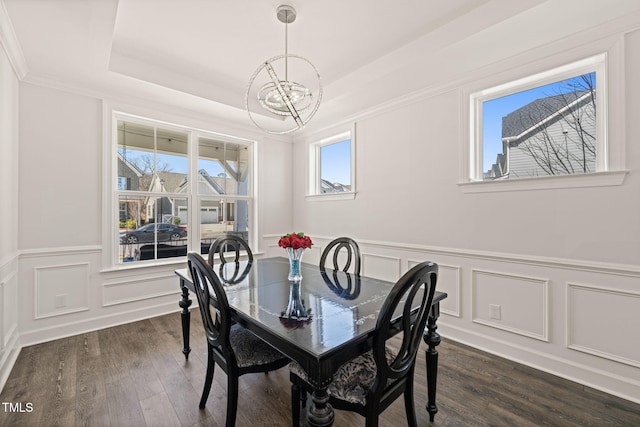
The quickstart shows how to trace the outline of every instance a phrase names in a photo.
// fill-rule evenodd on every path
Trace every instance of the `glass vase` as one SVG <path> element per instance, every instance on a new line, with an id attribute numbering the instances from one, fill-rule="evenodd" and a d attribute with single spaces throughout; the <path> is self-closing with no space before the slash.
<path id="1" fill-rule="evenodd" d="M 304 302 L 301 297 L 300 288 L 301 282 L 297 281 L 292 281 L 290 284 L 290 293 L 288 303 L 286 310 L 282 313 L 282 317 L 287 319 L 301 321 L 310 320 L 310 315 L 309 310 L 305 309 Z"/>
<path id="2" fill-rule="evenodd" d="M 293 249 L 289 247 L 290 248 L 286 248 L 288 256 L 289 262 L 289 269 L 288 280 L 290 281 L 299 282 L 302 278 L 301 271 L 301 267 L 300 263 L 304 252 L 304 248 Z"/>

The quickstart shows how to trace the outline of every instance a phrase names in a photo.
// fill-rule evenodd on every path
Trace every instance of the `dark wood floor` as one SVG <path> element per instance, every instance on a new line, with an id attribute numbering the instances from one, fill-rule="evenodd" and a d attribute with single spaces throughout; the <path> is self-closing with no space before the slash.
<path id="1" fill-rule="evenodd" d="M 224 425 L 226 398 L 226 378 L 222 370 L 217 370 L 206 410 L 200 411 L 198 405 L 206 367 L 206 346 L 196 310 L 192 317 L 192 352 L 187 363 L 181 351 L 180 317 L 177 313 L 28 347 L 22 350 L 0 397 L 0 402 L 22 403 L 23 412 L 7 412 L 0 406 L 0 426 L 167 426 Z M 425 408 L 426 398 L 424 351 L 420 351 L 416 375 L 415 396 L 419 426 L 640 426 L 640 405 L 626 401 L 444 339 L 440 347 L 440 366 L 438 382 L 438 412 L 434 423 L 429 423 Z M 284 368 L 268 375 L 251 374 L 241 377 L 237 426 L 290 426 L 290 392 L 288 369 Z M 381 417 L 381 426 L 406 426 L 403 400 L 399 398 Z M 337 411 L 335 426 L 365 425 L 363 419 L 355 414 Z M 29 413 L 27 403 L 34 408 Z"/>

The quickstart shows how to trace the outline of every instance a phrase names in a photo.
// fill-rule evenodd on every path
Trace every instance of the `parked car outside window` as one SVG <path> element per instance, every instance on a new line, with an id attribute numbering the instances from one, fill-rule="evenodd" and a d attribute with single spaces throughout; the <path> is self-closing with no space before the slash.
<path id="1" fill-rule="evenodd" d="M 137 229 L 125 232 L 120 234 L 120 243 L 142 243 L 158 241 L 179 240 L 187 236 L 187 231 L 182 227 L 171 224 L 157 224 L 148 224 Z"/>

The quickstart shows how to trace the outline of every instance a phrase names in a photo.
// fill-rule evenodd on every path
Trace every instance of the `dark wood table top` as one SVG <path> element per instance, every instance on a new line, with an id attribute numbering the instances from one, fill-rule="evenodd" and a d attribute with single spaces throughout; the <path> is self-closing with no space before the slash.
<path id="1" fill-rule="evenodd" d="M 327 270 L 326 274 L 322 274 L 318 266 L 305 263 L 301 264 L 300 296 L 310 313 L 311 319 L 307 321 L 283 320 L 282 315 L 288 304 L 292 283 L 287 280 L 289 264 L 285 257 L 256 259 L 248 269 L 246 260 L 238 266 L 234 263 L 214 267 L 216 274 L 224 280 L 226 278 L 236 283 L 225 285 L 230 306 L 241 324 L 274 345 L 290 357 L 308 368 L 310 362 L 318 363 L 324 360 L 332 359 L 330 370 L 336 370 L 341 362 L 347 360 L 363 348 L 355 349 L 356 343 L 367 341 L 374 330 L 378 313 L 394 283 L 363 276 L 358 277 L 339 271 Z M 187 269 L 175 271 L 182 278 L 191 281 Z M 446 293 L 436 292 L 434 305 L 445 298 Z M 355 351 L 343 351 L 348 346 Z"/>
<path id="2" fill-rule="evenodd" d="M 333 270 L 321 271 L 317 265 L 301 263 L 302 280 L 296 283 L 288 280 L 289 262 L 286 257 L 259 258 L 253 262 L 230 263 L 215 265 L 213 269 L 225 286 L 233 320 L 237 322 L 300 364 L 307 374 L 307 380 L 314 387 L 307 413 L 307 423 L 311 426 L 328 426 L 333 423 L 334 412 L 328 401 L 327 388 L 334 374 L 343 363 L 371 349 L 378 313 L 395 283 Z M 435 322 L 439 315 L 439 302 L 447 297 L 446 293 L 436 292 L 425 334 L 429 401 L 427 407 L 432 422 L 437 409 L 435 399 L 437 364 L 437 352 L 435 348 L 440 341 Z M 189 350 L 189 308 L 191 301 L 187 291 L 194 290 L 188 270 L 182 269 L 175 272 L 180 278 L 183 332 L 184 346 L 183 352 L 188 358 Z M 311 316 L 301 321 L 287 318 L 284 313 L 292 300 L 303 302 L 305 310 L 297 311 Z M 299 298 L 292 298 L 296 293 Z"/>

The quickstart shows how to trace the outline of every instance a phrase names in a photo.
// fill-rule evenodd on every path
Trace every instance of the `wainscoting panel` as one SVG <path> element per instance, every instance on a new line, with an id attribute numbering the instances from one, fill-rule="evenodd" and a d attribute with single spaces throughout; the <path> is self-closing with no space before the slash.
<path id="1" fill-rule="evenodd" d="M 480 270 L 472 270 L 471 277 L 472 305 L 472 321 L 478 323 L 544 341 L 548 341 L 548 304 L 547 300 L 548 288 L 548 281 L 544 279 Z"/>
<path id="2" fill-rule="evenodd" d="M 440 312 L 457 317 L 461 317 L 461 301 L 460 297 L 461 293 L 461 275 L 462 271 L 460 266 L 456 266 L 437 263 L 439 271 L 436 290 L 447 293 L 447 298 L 440 303 Z M 408 260 L 408 264 L 409 270 L 422 261 Z"/>
<path id="3" fill-rule="evenodd" d="M 600 288 L 591 286 L 567 283 L 567 344 L 568 348 L 606 358 L 611 360 L 640 368 L 640 338 L 638 334 L 640 323 L 640 294 Z M 620 332 L 621 324 L 625 327 L 627 333 Z M 616 309 L 601 310 L 601 307 L 608 307 Z"/>
<path id="4" fill-rule="evenodd" d="M 173 273 L 176 268 L 184 268 L 186 264 L 150 265 L 133 269 L 102 270 L 102 252 L 99 246 L 81 246 L 31 250 L 20 252 L 17 275 L 19 281 L 18 294 L 21 309 L 17 312 L 20 345 L 29 345 L 155 316 L 178 310 L 179 289 L 177 276 Z M 106 299 L 103 292 L 107 288 Z"/>
<path id="5" fill-rule="evenodd" d="M 111 281 L 104 284 L 102 291 L 102 306 L 106 307 L 156 298 L 169 295 L 176 295 L 176 306 L 178 301 L 179 289 L 178 285 L 179 279 L 175 274 L 165 275 L 167 274 L 159 275 L 138 277 L 134 279 L 123 279 L 116 281 Z"/>
<path id="6" fill-rule="evenodd" d="M 17 285 L 17 276 L 15 270 L 17 264 L 17 260 L 10 260 L 0 266 L 0 389 L 2 389 L 11 371 L 13 364 L 19 353 L 18 340 L 18 327 L 17 318 L 18 314 Z"/>
<path id="7" fill-rule="evenodd" d="M 5 282 L 0 280 L 0 308 L 3 310 L 0 313 L 0 355 L 4 350 L 6 345 L 5 338 L 4 318 L 5 310 L 5 300 L 4 296 L 5 290 Z"/>
<path id="8" fill-rule="evenodd" d="M 37 319 L 89 310 L 89 292 L 90 280 L 88 263 L 80 263 L 76 264 L 69 264 L 38 267 L 34 269 L 35 318 Z"/>
<path id="9" fill-rule="evenodd" d="M 439 263 L 439 275 L 436 289 L 447 293 L 447 298 L 440 303 L 441 313 L 457 317 L 461 317 L 461 267 L 449 265 Z"/>
<path id="10" fill-rule="evenodd" d="M 401 258 L 374 254 L 370 253 L 361 253 L 362 257 L 362 263 L 361 267 L 362 271 L 362 275 L 388 281 L 392 282 L 396 282 L 401 275 Z"/>

